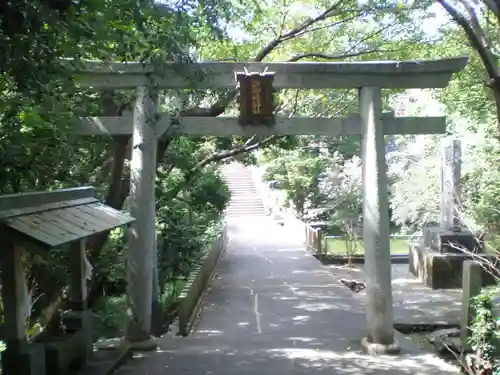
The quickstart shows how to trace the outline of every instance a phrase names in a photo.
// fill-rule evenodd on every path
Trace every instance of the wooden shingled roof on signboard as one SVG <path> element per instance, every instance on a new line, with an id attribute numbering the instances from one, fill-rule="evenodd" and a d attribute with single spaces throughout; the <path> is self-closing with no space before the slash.
<path id="1" fill-rule="evenodd" d="M 93 188 L 80 188 L 77 194 L 68 194 L 72 189 L 48 192 L 49 199 L 42 199 L 46 196 L 40 195 L 40 204 L 32 204 L 38 200 L 33 197 L 36 193 L 20 204 L 10 204 L 5 200 L 5 196 L 0 197 L 0 222 L 4 223 L 7 227 L 33 239 L 45 246 L 50 248 L 55 247 L 124 225 L 135 221 L 132 217 L 101 203 L 97 198 L 93 197 Z M 58 201 L 49 195 L 59 193 L 59 197 L 65 199 Z"/>

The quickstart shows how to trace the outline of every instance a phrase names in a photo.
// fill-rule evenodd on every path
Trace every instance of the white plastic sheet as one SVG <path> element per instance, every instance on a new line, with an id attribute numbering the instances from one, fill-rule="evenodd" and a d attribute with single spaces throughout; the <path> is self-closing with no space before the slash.
<path id="1" fill-rule="evenodd" d="M 87 280 L 91 280 L 92 276 L 92 272 L 93 268 L 92 264 L 91 264 L 86 255 L 84 257 L 84 275 L 86 279 Z M 87 290 L 85 287 L 85 293 L 84 298 L 88 297 L 87 296 Z"/>
<path id="2" fill-rule="evenodd" d="M 28 319 L 31 313 L 32 307 L 32 291 L 28 292 L 28 290 L 27 281 L 25 281 L 23 285 L 23 296 L 22 311 L 25 318 L 26 319 Z"/>

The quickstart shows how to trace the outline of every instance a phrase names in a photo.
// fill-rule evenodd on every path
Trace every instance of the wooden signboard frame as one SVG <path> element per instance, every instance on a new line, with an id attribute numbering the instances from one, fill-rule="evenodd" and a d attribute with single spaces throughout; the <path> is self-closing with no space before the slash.
<path id="1" fill-rule="evenodd" d="M 275 108 L 274 91 L 273 85 L 274 79 L 274 73 L 270 72 L 260 73 L 237 72 L 236 79 L 238 83 L 239 93 L 240 117 L 238 122 L 242 125 L 275 125 L 275 117 L 274 112 Z"/>

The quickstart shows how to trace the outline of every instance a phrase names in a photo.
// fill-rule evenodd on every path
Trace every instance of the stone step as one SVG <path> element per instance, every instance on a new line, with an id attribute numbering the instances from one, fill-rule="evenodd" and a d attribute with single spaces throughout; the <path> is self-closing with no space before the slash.
<path id="1" fill-rule="evenodd" d="M 240 180 L 241 181 L 234 180 L 230 179 L 232 180 L 227 180 L 225 181 L 227 185 L 232 186 L 255 186 L 254 182 L 245 180 L 246 181 Z"/>
<path id="2" fill-rule="evenodd" d="M 250 194 L 246 193 L 244 194 L 236 194 L 232 193 L 231 198 L 233 200 L 257 200 L 262 201 L 262 199 L 260 195 L 256 194 Z"/>
<path id="3" fill-rule="evenodd" d="M 253 177 L 254 176 L 250 173 L 246 173 L 241 172 L 237 173 L 221 173 L 222 177 L 227 178 L 231 177 L 235 178 L 239 178 L 252 179 Z"/>
<path id="4" fill-rule="evenodd" d="M 251 214 L 253 213 L 265 215 L 265 210 L 261 209 L 256 209 L 252 210 L 248 209 L 244 210 L 240 209 L 228 209 L 227 208 L 226 213 L 233 214 Z"/>
<path id="5" fill-rule="evenodd" d="M 233 187 L 236 188 L 240 187 L 241 188 L 255 188 L 255 184 L 252 182 L 253 183 L 247 182 L 243 183 L 239 182 L 240 183 L 236 182 L 232 181 L 234 182 L 226 182 L 227 186 Z"/>
<path id="6" fill-rule="evenodd" d="M 250 171 L 246 169 L 225 169 L 221 171 L 221 174 L 239 174 L 252 175 L 254 174 Z"/>
<path id="7" fill-rule="evenodd" d="M 228 207 L 226 210 L 226 212 L 265 212 L 264 208 L 262 207 L 254 207 L 240 208 Z"/>
<path id="8" fill-rule="evenodd" d="M 239 200 L 244 199 L 242 200 L 249 199 L 253 199 L 262 200 L 260 195 L 256 194 L 247 194 L 249 193 L 243 194 L 234 194 L 233 192 L 232 197 L 232 199 L 237 199 Z"/>
<path id="9" fill-rule="evenodd" d="M 246 202 L 248 203 L 234 204 L 235 203 L 227 205 L 227 209 L 234 209 L 245 210 L 264 209 L 264 205 L 260 202 Z"/>
<path id="10" fill-rule="evenodd" d="M 267 217 L 265 213 L 263 211 L 259 212 L 228 212 L 228 210 L 225 214 L 225 216 L 230 217 L 236 217 L 234 216 L 243 217 L 249 216 L 254 217 Z"/>
<path id="11" fill-rule="evenodd" d="M 246 202 L 230 202 L 228 206 L 229 207 L 247 208 L 256 207 L 261 207 L 263 208 L 264 206 L 261 201 L 256 201 L 250 202 L 252 201 L 248 201 Z"/>
<path id="12" fill-rule="evenodd" d="M 252 206 L 234 207 L 228 206 L 226 209 L 226 211 L 237 211 L 246 212 L 261 211 L 265 212 L 264 207 L 262 206 Z"/>
<path id="13" fill-rule="evenodd" d="M 221 174 L 223 178 L 233 178 L 240 179 L 238 178 L 245 179 L 251 179 L 253 178 L 252 174 L 244 173 L 223 173 Z"/>
<path id="14" fill-rule="evenodd" d="M 235 196 L 233 195 L 230 200 L 230 202 L 263 202 L 263 201 L 260 196 L 256 195 L 245 195 Z"/>
<path id="15" fill-rule="evenodd" d="M 246 183 L 231 181 L 226 181 L 227 186 L 238 188 L 236 187 L 250 187 L 255 188 L 255 184 L 252 182 L 244 182 Z"/>
<path id="16" fill-rule="evenodd" d="M 229 206 L 226 210 L 226 212 L 245 212 L 249 213 L 254 212 L 264 212 L 266 211 L 262 208 L 264 207 L 245 208 L 229 208 Z"/>
<path id="17" fill-rule="evenodd" d="M 244 216 L 261 217 L 266 216 L 266 211 L 261 197 L 255 185 L 252 172 L 247 168 L 241 164 L 237 163 L 221 166 L 221 176 L 228 186 L 231 193 L 231 199 L 227 208 L 226 209 L 226 216 L 237 217 L 246 217 Z"/>
<path id="18" fill-rule="evenodd" d="M 238 207 L 240 208 L 234 207 L 228 207 L 226 210 L 226 212 L 265 212 L 264 208 L 262 207 Z"/>
<path id="19" fill-rule="evenodd" d="M 252 207 L 257 206 L 264 207 L 264 205 L 262 201 L 260 200 L 254 200 L 250 201 L 230 201 L 228 205 L 228 207 Z"/>

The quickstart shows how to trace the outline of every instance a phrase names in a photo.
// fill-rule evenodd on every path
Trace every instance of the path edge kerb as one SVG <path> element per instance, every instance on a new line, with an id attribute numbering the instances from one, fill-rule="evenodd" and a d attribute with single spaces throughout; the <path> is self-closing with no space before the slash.
<path id="1" fill-rule="evenodd" d="M 218 235 L 207 254 L 202 258 L 200 266 L 191 274 L 186 285 L 178 298 L 178 315 L 168 332 L 163 336 L 188 336 L 190 333 L 200 310 L 202 303 L 216 273 L 217 267 L 227 248 L 229 240 L 228 234 L 227 223 L 224 222 Z"/>

